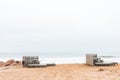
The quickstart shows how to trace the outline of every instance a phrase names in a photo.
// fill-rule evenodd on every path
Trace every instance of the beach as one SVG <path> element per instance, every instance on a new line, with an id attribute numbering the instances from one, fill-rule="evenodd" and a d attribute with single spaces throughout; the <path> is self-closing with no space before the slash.
<path id="1" fill-rule="evenodd" d="M 0 80 L 120 80 L 120 65 L 112 66 L 90 66 L 83 64 L 58 64 L 55 66 L 46 67 L 42 68 L 23 68 L 21 64 L 20 65 L 12 66 L 0 67 Z"/>

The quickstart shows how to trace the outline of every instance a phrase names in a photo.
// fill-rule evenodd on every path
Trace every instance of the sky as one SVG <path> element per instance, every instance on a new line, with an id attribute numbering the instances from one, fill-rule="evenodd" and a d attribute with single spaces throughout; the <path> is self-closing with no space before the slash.
<path id="1" fill-rule="evenodd" d="M 66 53 L 94 52 L 120 52 L 120 4 L 119 6 L 120 1 L 118 0 L 0 0 L 0 52 L 17 52 L 24 52 L 30 52 L 51 53 L 57 53 L 55 54 L 64 53 L 68 54 Z"/>

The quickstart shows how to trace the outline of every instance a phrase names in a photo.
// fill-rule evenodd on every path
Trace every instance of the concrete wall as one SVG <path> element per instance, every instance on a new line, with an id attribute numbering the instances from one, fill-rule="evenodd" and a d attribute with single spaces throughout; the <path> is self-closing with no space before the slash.
<path id="1" fill-rule="evenodd" d="M 97 54 L 86 54 L 86 64 L 88 65 L 92 65 L 90 66 L 96 65 L 94 63 L 94 59 L 97 58 Z"/>

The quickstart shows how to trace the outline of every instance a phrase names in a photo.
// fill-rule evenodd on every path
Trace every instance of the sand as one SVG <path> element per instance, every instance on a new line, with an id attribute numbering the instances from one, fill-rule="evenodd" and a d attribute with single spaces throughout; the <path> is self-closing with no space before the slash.
<path id="1" fill-rule="evenodd" d="M 120 65 L 114 66 L 107 66 L 101 67 L 89 66 L 82 64 L 60 64 L 58 65 L 49 67 L 41 68 L 23 68 L 22 65 L 15 66 L 1 67 L 0 68 L 0 80 L 120 80 Z"/>

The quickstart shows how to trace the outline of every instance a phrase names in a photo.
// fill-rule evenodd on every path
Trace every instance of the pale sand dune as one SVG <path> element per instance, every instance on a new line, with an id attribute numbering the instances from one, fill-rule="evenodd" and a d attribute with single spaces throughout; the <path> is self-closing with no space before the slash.
<path id="1" fill-rule="evenodd" d="M 50 67 L 42 68 L 23 68 L 20 64 L 20 66 L 9 67 L 8 69 L 4 69 L 1 71 L 0 72 L 0 80 L 120 80 L 120 65 L 116 66 L 104 67 L 99 67 L 89 66 L 81 64 L 63 64 L 59 65 Z M 103 71 L 100 71 L 98 70 L 103 69 Z"/>

